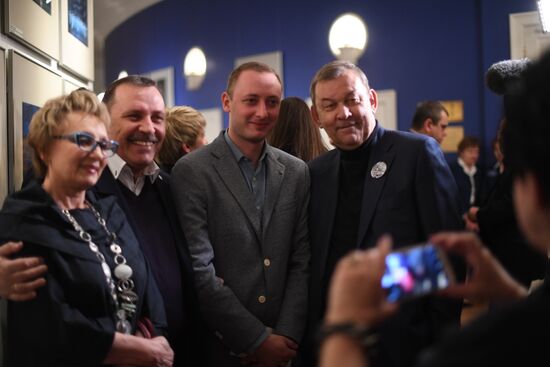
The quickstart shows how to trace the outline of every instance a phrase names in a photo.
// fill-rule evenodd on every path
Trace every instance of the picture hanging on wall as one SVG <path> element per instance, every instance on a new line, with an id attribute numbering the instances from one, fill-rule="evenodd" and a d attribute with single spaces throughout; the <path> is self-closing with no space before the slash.
<path id="1" fill-rule="evenodd" d="M 38 5 L 45 11 L 49 14 L 51 15 L 51 0 L 32 0 Z"/>
<path id="2" fill-rule="evenodd" d="M 71 34 L 86 46 L 88 46 L 88 14 L 87 0 L 68 0 L 68 30 L 70 34 Z"/>
<path id="3" fill-rule="evenodd" d="M 82 87 L 86 88 L 86 86 L 80 84 L 80 85 L 75 82 L 64 79 L 63 80 L 63 94 L 69 94 L 73 91 L 77 89 Z"/>
<path id="4" fill-rule="evenodd" d="M 6 20 L 5 31 L 8 35 L 21 41 L 34 49 L 59 61 L 60 53 L 60 33 L 59 10 L 60 0 L 35 0 L 31 1 L 13 0 L 5 0 Z"/>
<path id="5" fill-rule="evenodd" d="M 207 123 L 205 130 L 205 136 L 208 142 L 211 142 L 217 138 L 223 129 L 223 113 L 221 108 L 211 108 L 207 109 L 202 109 L 198 111 L 204 116 Z"/>
<path id="6" fill-rule="evenodd" d="M 284 86 L 283 63 L 283 55 L 282 51 L 276 51 L 272 52 L 240 57 L 235 59 L 234 64 L 235 68 L 244 63 L 254 61 L 260 62 L 266 64 L 275 70 L 275 72 L 279 75 Z"/>
<path id="7" fill-rule="evenodd" d="M 2 204 L 8 193 L 8 153 L 7 120 L 6 81 L 5 49 L 0 48 L 0 205 Z"/>
<path id="8" fill-rule="evenodd" d="M 94 47 L 93 36 L 94 32 L 93 21 L 93 5 L 92 0 L 68 0 L 66 1 L 61 1 L 61 52 L 60 65 L 64 68 L 90 81 L 94 81 Z"/>
<path id="9" fill-rule="evenodd" d="M 546 49 L 550 48 L 550 35 L 543 32 L 540 17 L 537 11 L 532 12 L 514 13 L 509 15 L 510 39 L 511 58 L 514 59 L 528 58 L 533 60 L 539 57 Z"/>
<path id="10" fill-rule="evenodd" d="M 32 152 L 26 143 L 29 125 L 33 115 L 48 99 L 61 95 L 63 91 L 61 76 L 19 54 L 11 49 L 8 54 L 8 87 L 12 92 L 8 101 L 8 156 L 8 168 L 10 181 L 8 186 L 9 192 L 19 190 L 23 181 L 24 173 L 30 169 L 30 159 Z"/>
<path id="11" fill-rule="evenodd" d="M 142 75 L 148 77 L 157 82 L 157 86 L 163 96 L 166 107 L 170 107 L 174 106 L 175 97 L 174 96 L 174 71 L 173 67 L 168 67 L 146 73 Z"/>

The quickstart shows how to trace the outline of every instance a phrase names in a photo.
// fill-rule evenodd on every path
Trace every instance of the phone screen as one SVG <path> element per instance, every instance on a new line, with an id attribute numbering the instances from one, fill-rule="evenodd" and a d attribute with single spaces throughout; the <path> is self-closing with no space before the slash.
<path id="1" fill-rule="evenodd" d="M 394 302 L 413 297 L 423 295 L 445 288 L 450 285 L 453 280 L 453 276 L 444 253 L 432 244 L 423 244 L 392 252 L 386 258 L 386 267 L 385 272 L 382 278 L 382 286 L 387 292 L 387 298 L 390 302 Z"/>

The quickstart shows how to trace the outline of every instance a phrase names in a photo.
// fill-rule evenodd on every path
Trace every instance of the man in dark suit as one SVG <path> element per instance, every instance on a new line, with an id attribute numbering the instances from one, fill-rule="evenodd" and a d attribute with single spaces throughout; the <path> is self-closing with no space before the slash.
<path id="1" fill-rule="evenodd" d="M 365 74 L 353 64 L 342 61 L 335 61 L 324 66 L 318 71 L 311 84 L 312 112 L 314 119 L 327 133 L 336 149 L 325 154 L 310 162 L 311 190 L 309 217 L 310 238 L 312 254 L 308 322 L 308 346 L 312 349 L 304 351 L 306 365 L 314 365 L 315 347 L 311 341 L 325 310 L 328 284 L 336 263 L 343 256 L 354 249 L 371 247 L 382 234 L 391 234 L 396 248 L 426 241 L 431 233 L 444 229 L 461 229 L 456 186 L 436 140 L 418 134 L 385 130 L 376 122 L 377 93 L 369 87 Z M 404 366 L 411 365 L 419 350 L 428 345 L 449 325 L 459 326 L 461 303 L 430 297 L 410 301 L 400 314 L 384 323 L 379 330 L 380 341 L 375 355 L 371 355 L 373 364 L 387 366 Z M 464 277 L 463 268 L 459 273 L 459 279 Z"/>
<path id="2" fill-rule="evenodd" d="M 309 196 L 309 171 L 304 162 L 266 143 L 265 138 L 277 121 L 282 91 L 281 81 L 275 71 L 265 64 L 253 62 L 241 65 L 231 73 L 226 91 L 222 95 L 223 110 L 229 113 L 229 128 L 221 133 L 212 143 L 186 155 L 178 161 L 172 171 L 174 196 L 182 227 L 189 242 L 201 310 L 212 334 L 207 346 L 209 350 L 203 365 L 215 367 L 226 366 L 239 366 L 243 363 L 269 367 L 284 366 L 293 358 L 304 331 L 307 307 L 308 267 L 310 255 L 307 233 L 307 208 Z"/>
<path id="3" fill-rule="evenodd" d="M 178 223 L 171 193 L 169 176 L 162 172 L 154 160 L 165 136 L 165 108 L 163 99 L 153 80 L 139 76 L 129 76 L 115 82 L 109 86 L 103 99 L 109 110 L 111 118 L 110 137 L 119 142 L 118 154 L 108 159 L 108 169 L 105 169 L 94 189 L 99 193 L 106 195 L 117 195 L 119 204 L 125 213 L 140 243 L 141 249 L 149 262 L 163 298 L 168 322 L 169 341 L 175 353 L 175 366 L 197 366 L 202 364 L 195 357 L 199 352 L 200 336 L 199 315 L 194 287 L 193 273 L 186 241 Z"/>

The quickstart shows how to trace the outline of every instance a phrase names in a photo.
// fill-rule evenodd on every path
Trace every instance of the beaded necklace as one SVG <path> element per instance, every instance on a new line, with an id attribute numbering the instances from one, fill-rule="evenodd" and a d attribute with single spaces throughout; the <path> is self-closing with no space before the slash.
<path id="1" fill-rule="evenodd" d="M 110 249 L 113 254 L 113 258 L 115 265 L 114 274 L 116 278 L 116 285 L 112 275 L 111 270 L 105 259 L 104 255 L 100 252 L 98 246 L 93 242 L 90 234 L 84 230 L 67 209 L 60 210 L 67 218 L 79 235 L 81 239 L 87 242 L 88 246 L 100 262 L 110 292 L 117 309 L 115 314 L 116 320 L 116 331 L 126 334 L 131 334 L 131 325 L 129 321 L 135 314 L 137 306 L 138 295 L 133 291 L 134 287 L 134 283 L 132 279 L 133 270 L 127 263 L 126 259 L 122 254 L 122 249 L 116 242 L 116 234 L 109 231 L 104 220 L 96 209 L 88 202 L 88 201 L 84 201 L 90 209 L 111 240 Z"/>

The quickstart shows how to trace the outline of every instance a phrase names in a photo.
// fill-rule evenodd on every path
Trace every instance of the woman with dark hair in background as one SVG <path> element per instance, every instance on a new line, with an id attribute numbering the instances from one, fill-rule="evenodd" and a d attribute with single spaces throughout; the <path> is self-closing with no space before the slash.
<path id="1" fill-rule="evenodd" d="M 309 107 L 303 100 L 297 97 L 288 97 L 282 100 L 279 114 L 277 122 L 267 139 L 268 143 L 272 146 L 280 149 L 307 162 L 328 151 L 324 143 L 318 127 L 314 124 Z"/>

